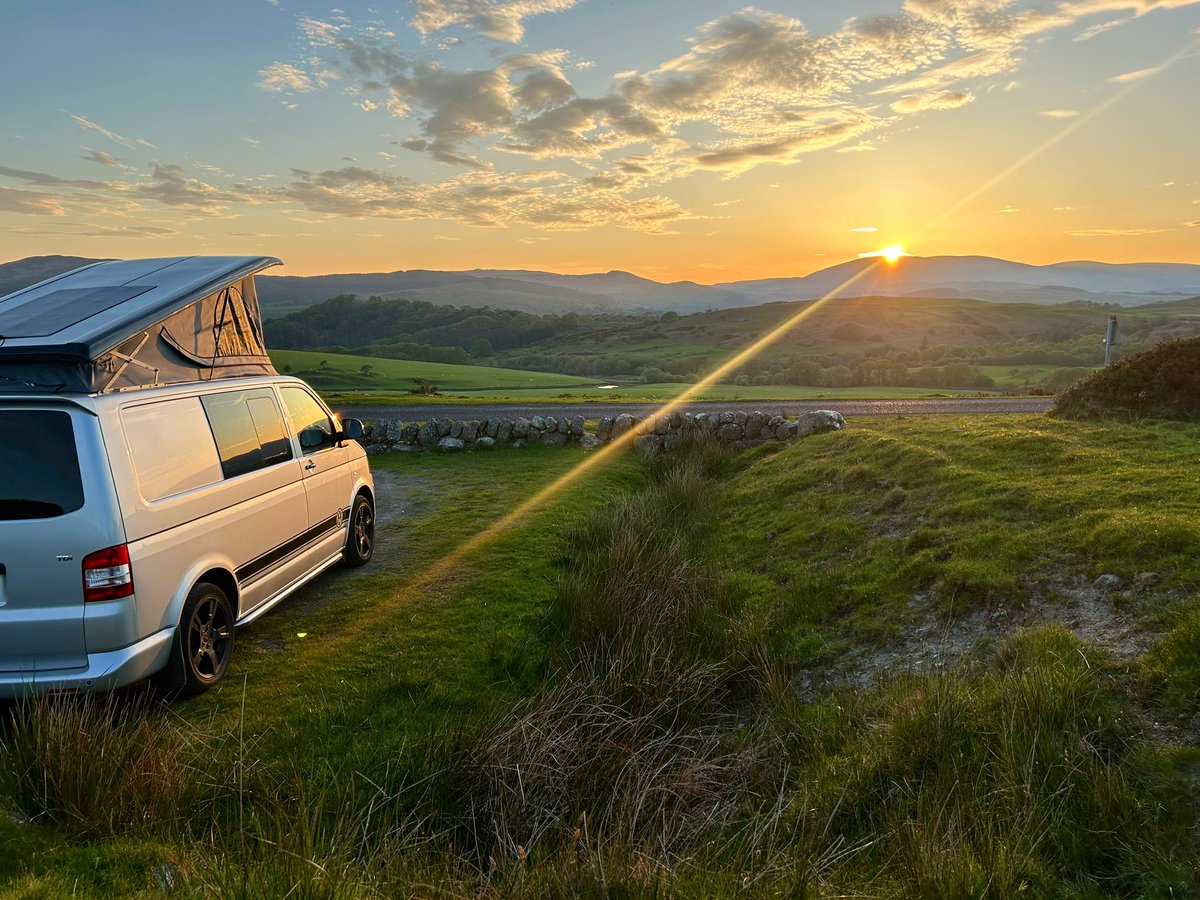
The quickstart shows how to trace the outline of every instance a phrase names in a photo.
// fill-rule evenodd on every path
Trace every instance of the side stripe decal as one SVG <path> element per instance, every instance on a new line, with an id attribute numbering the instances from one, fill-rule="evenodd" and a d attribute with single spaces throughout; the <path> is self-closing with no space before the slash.
<path id="1" fill-rule="evenodd" d="M 237 569 L 235 574 L 239 582 L 246 582 L 261 574 L 289 556 L 337 529 L 344 519 L 341 510 L 336 514 L 315 525 L 288 541 L 250 561 Z"/>

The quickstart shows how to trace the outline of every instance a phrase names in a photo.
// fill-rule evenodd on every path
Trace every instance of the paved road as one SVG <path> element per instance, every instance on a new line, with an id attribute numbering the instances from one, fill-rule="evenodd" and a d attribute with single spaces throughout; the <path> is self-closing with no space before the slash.
<path id="1" fill-rule="evenodd" d="M 1050 408 L 1054 398 L 1040 397 L 1018 397 L 1012 398 L 905 399 L 901 400 L 830 400 L 697 402 L 686 404 L 685 410 L 693 413 L 727 409 L 758 410 L 771 415 L 794 415 L 815 409 L 834 409 L 845 416 L 862 415 L 992 414 L 1001 413 L 1041 414 Z M 531 416 L 537 414 L 556 416 L 582 414 L 589 418 L 626 413 L 642 416 L 655 412 L 660 406 L 649 403 L 643 404 L 591 402 L 575 404 L 434 404 L 391 406 L 341 406 L 338 411 L 345 417 L 352 416 L 367 420 L 382 418 L 398 418 L 408 421 L 422 421 L 438 417 L 483 419 L 497 417 Z"/>

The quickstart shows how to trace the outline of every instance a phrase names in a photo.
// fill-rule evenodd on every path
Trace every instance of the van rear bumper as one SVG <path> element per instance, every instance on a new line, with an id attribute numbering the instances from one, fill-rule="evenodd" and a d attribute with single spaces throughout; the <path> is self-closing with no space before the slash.
<path id="1" fill-rule="evenodd" d="M 55 669 L 0 672 L 0 698 L 13 698 L 55 691 L 83 693 L 112 690 L 144 678 L 162 669 L 168 661 L 176 628 L 171 626 L 123 649 L 88 655 L 87 667 L 72 669 Z"/>

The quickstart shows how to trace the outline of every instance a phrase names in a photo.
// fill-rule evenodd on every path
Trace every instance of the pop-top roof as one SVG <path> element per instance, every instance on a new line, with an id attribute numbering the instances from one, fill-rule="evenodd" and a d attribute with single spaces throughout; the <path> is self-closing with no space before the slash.
<path id="1" fill-rule="evenodd" d="M 177 311 L 234 282 L 281 262 L 273 257 L 193 256 L 186 257 L 98 262 L 55 277 L 0 298 L 0 357 L 50 357 L 94 360 L 134 335 Z"/>

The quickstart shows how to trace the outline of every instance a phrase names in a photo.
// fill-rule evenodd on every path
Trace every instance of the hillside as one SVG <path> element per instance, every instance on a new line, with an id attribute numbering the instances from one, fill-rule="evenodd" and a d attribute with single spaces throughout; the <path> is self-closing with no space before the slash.
<path id="1" fill-rule="evenodd" d="M 1054 368 L 1092 367 L 1103 361 L 1102 339 L 1110 310 L 1088 304 L 1047 307 L 1030 304 L 1003 304 L 956 298 L 861 297 L 828 301 L 756 359 L 747 362 L 741 373 L 758 383 L 812 384 L 817 375 L 813 367 L 854 369 L 855 383 L 896 384 L 890 370 L 946 365 L 957 360 L 984 367 L 1044 366 L 1044 377 Z M 682 317 L 667 315 L 558 336 L 528 348 L 498 353 L 497 359 L 518 367 L 559 368 L 563 371 L 638 374 L 638 364 L 683 377 L 706 371 L 810 306 L 810 302 L 774 303 L 742 309 L 719 310 Z M 1200 334 L 1200 298 L 1121 310 L 1119 316 L 1124 342 L 1119 348 L 1120 356 L 1163 340 Z M 966 387 L 973 385 L 958 383 L 939 386 Z M 1069 380 L 1087 373 L 1079 370 Z"/>
<path id="2" fill-rule="evenodd" d="M 763 300 L 812 299 L 836 290 L 847 295 L 919 296 L 954 291 L 960 296 L 1005 302 L 1060 303 L 1075 299 L 1117 303 L 1124 306 L 1200 295 L 1200 265 L 1151 263 L 1113 264 L 1079 261 L 1038 266 L 979 256 L 948 257 L 902 257 L 892 264 L 878 264 L 872 259 L 851 260 L 802 277 L 733 282 L 715 287 L 727 287 Z"/>

